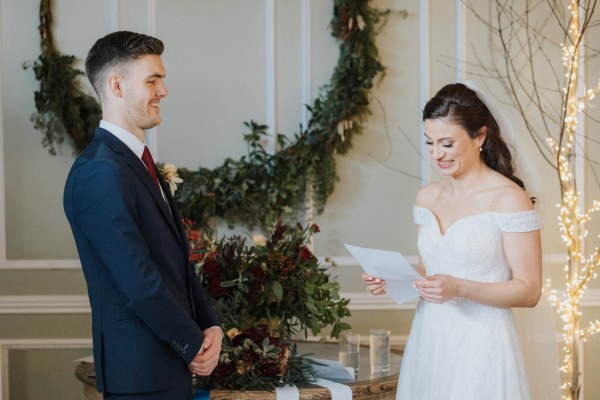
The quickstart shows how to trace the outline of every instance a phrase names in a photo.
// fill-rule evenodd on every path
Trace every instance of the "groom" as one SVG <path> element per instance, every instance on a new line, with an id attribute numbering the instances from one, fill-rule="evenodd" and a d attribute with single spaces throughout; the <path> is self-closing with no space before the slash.
<path id="1" fill-rule="evenodd" d="M 218 318 L 208 301 L 188 262 L 189 246 L 175 202 L 154 164 L 145 143 L 145 130 L 157 126 L 161 120 L 159 106 L 167 91 L 164 83 L 165 71 L 161 58 L 163 43 L 156 38 L 123 30 L 98 39 L 86 58 L 86 71 L 102 105 L 102 119 L 91 143 L 71 167 L 64 193 L 64 208 L 74 235 L 87 284 L 92 311 L 93 337 L 97 387 L 106 399 L 154 399 L 175 400 L 192 399 L 191 372 L 208 376 L 217 364 L 223 335 Z"/>

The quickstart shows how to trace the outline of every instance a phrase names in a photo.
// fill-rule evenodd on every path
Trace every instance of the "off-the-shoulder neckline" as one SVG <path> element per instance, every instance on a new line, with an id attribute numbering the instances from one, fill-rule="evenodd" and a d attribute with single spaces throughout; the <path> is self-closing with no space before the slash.
<path id="1" fill-rule="evenodd" d="M 449 224 L 447 228 L 442 231 L 442 227 L 440 223 L 439 217 L 430 209 L 426 207 L 422 207 L 414 205 L 414 209 L 420 209 L 425 210 L 435 219 L 439 232 L 441 236 L 445 236 L 448 231 L 457 223 L 468 219 L 492 214 L 497 215 L 507 216 L 518 215 L 523 215 L 531 213 L 537 213 L 537 209 L 514 212 L 507 212 L 487 211 L 466 215 L 456 219 Z"/>

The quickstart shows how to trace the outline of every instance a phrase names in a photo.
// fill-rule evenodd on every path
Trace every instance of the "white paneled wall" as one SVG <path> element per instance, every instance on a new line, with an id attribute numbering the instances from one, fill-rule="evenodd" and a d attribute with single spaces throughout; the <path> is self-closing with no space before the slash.
<path id="1" fill-rule="evenodd" d="M 328 82 L 339 53 L 328 27 L 334 6 L 331 0 L 54 0 L 54 30 L 57 48 L 82 60 L 95 39 L 119 28 L 157 35 L 167 46 L 163 58 L 167 72 L 166 84 L 170 94 L 161 104 L 163 123 L 148 135 L 157 160 L 191 168 L 217 166 L 227 157 L 238 158 L 246 153 L 244 120 L 269 124 L 271 133 L 292 136 L 309 117 L 304 106 L 312 103 L 322 85 Z M 423 149 L 420 110 L 427 99 L 443 84 L 468 76 L 468 60 L 472 60 L 473 43 L 484 46 L 479 39 L 488 35 L 458 0 L 372 0 L 371 5 L 392 11 L 377 40 L 386 76 L 373 90 L 371 115 L 364 123 L 364 133 L 354 138 L 354 148 L 346 155 L 337 157 L 339 181 L 322 214 L 315 218 L 322 232 L 314 237 L 317 255 L 336 258 L 340 264 L 333 272 L 341 281 L 343 295 L 351 299 L 351 309 L 363 319 L 357 326 L 385 324 L 380 312 L 392 311 L 409 319 L 415 304 L 398 307 L 385 298 L 367 296 L 359 281 L 360 269 L 348 256 L 343 243 L 399 250 L 416 262 L 415 228 L 412 222 L 412 205 L 416 191 L 424 181 L 435 178 Z M 23 71 L 22 63 L 35 60 L 39 53 L 38 0 L 0 0 L 0 357 L 0 397 L 7 400 L 10 374 L 26 375 L 32 371 L 19 363 L 9 375 L 11 349 L 35 352 L 48 346 L 55 348 L 89 347 L 89 332 L 80 327 L 64 332 L 67 318 L 89 318 L 89 311 L 75 246 L 62 209 L 62 187 L 74 157 L 69 146 L 61 146 L 58 156 L 51 156 L 41 145 L 41 133 L 34 130 L 29 116 L 34 112 L 33 92 L 38 88 L 31 70 Z M 563 256 L 555 220 L 557 194 L 550 194 L 540 208 L 544 217 L 545 275 L 560 279 Z M 597 316 L 600 295 L 593 289 L 583 305 L 588 313 Z M 407 336 L 409 325 L 403 324 L 391 333 L 399 340 Z M 589 379 L 586 394 L 600 396 L 600 386 Z M 588 347 L 588 363 L 598 353 L 596 344 Z M 67 275 L 64 285 L 52 277 L 60 272 Z M 554 185 L 553 175 L 543 175 L 547 187 Z M 91 92 L 89 84 L 82 78 L 81 85 Z M 53 283 L 45 288 L 37 279 Z"/>

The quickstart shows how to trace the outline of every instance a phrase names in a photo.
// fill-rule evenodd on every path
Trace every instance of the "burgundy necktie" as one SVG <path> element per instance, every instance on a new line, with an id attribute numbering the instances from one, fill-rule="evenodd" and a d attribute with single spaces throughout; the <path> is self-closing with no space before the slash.
<path id="1" fill-rule="evenodd" d="M 153 180 L 159 189 L 160 189 L 160 187 L 156 173 L 156 170 L 154 162 L 150 152 L 148 148 L 146 147 L 145 146 L 142 156 L 142 160 L 146 166 Z"/>

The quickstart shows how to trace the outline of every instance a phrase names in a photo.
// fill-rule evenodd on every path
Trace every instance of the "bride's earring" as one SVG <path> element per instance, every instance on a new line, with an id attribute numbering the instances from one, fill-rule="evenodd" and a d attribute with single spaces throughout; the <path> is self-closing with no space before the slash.
<path id="1" fill-rule="evenodd" d="M 483 150 L 482 145 L 480 148 L 480 152 L 484 151 Z"/>

